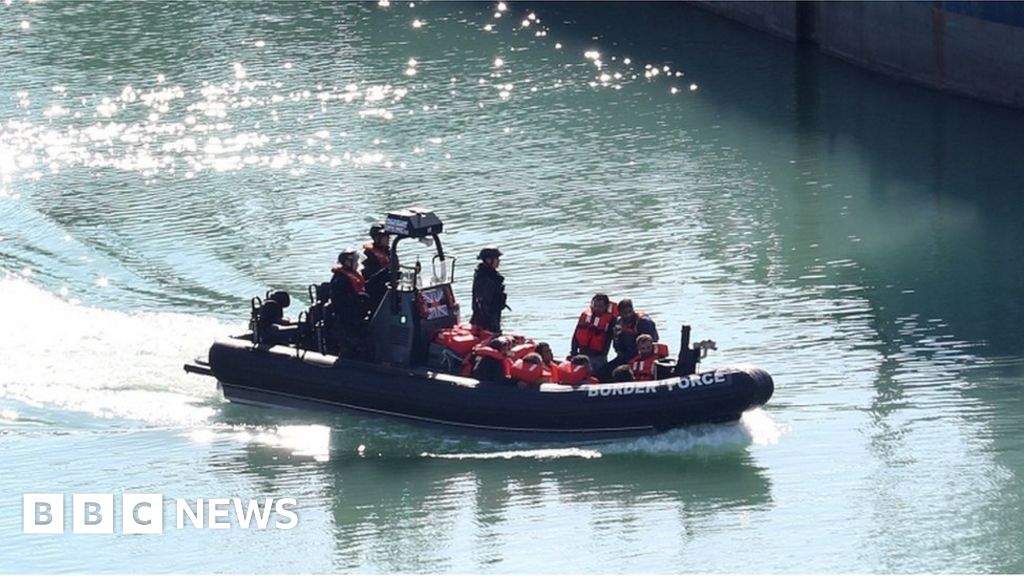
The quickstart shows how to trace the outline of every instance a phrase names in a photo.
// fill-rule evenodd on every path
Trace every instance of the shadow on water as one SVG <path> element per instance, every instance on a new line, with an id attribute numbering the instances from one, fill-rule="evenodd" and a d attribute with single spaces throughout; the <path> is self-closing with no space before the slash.
<path id="1" fill-rule="evenodd" d="M 582 445 L 567 443 L 510 443 L 469 435 L 444 433 L 387 419 L 347 413 L 335 415 L 267 411 L 227 405 L 217 419 L 232 426 L 263 427 L 273 430 L 264 441 L 251 442 L 207 463 L 215 474 L 244 479 L 254 493 L 297 495 L 304 512 L 333 536 L 335 569 L 365 569 L 370 565 L 389 572 L 414 570 L 457 571 L 502 566 L 513 568 L 523 560 L 511 550 L 524 538 L 536 539 L 537 555 L 554 554 L 549 536 L 588 533 L 594 542 L 661 536 L 680 544 L 717 529 L 723 518 L 769 510 L 774 507 L 770 475 L 748 452 L 751 433 L 739 425 L 699 427 L 646 438 Z M 306 439 L 287 440 L 288 427 L 301 428 Z M 302 453 L 310 444 L 319 446 L 320 454 Z M 651 513 L 661 519 L 652 526 Z"/>
<path id="2" fill-rule="evenodd" d="M 398 457 L 333 453 L 330 462 L 301 464 L 302 481 L 295 479 L 297 462 L 283 463 L 280 450 L 251 444 L 239 455 L 215 464 L 226 471 L 243 472 L 265 493 L 281 493 L 283 484 L 311 487 L 301 500 L 327 512 L 335 543 L 334 561 L 336 569 L 357 569 L 372 565 L 386 571 L 428 570 L 439 571 L 461 568 L 450 563 L 471 561 L 477 567 L 513 562 L 502 550 L 524 537 L 536 538 L 539 547 L 547 549 L 551 541 L 544 535 L 578 535 L 586 523 L 592 539 L 623 537 L 652 530 L 644 511 L 657 510 L 674 519 L 672 532 L 684 540 L 703 530 L 725 512 L 765 510 L 773 506 L 770 480 L 746 453 L 731 451 L 701 456 L 679 455 L 669 458 L 638 454 L 615 454 L 587 457 L 573 455 L 536 456 L 534 452 L 511 451 L 493 459 L 487 452 L 469 452 L 450 459 L 410 454 Z"/>

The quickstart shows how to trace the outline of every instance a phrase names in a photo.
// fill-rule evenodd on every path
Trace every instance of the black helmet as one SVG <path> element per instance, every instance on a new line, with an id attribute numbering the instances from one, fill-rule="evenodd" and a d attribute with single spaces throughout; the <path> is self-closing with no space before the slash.
<path id="1" fill-rule="evenodd" d="M 387 234 L 384 224 L 380 223 L 375 223 L 370 227 L 369 232 L 370 238 L 375 239 L 381 235 Z"/>
<path id="2" fill-rule="evenodd" d="M 337 261 L 340 264 L 344 266 L 346 263 L 346 261 L 351 261 L 351 265 L 354 266 L 357 262 L 357 255 L 356 251 L 350 249 L 346 249 L 339 253 Z"/>
<path id="3" fill-rule="evenodd" d="M 487 246 L 482 249 L 478 255 L 477 259 L 481 260 L 485 260 L 489 258 L 497 258 L 502 256 L 501 251 L 497 247 L 493 246 Z"/>

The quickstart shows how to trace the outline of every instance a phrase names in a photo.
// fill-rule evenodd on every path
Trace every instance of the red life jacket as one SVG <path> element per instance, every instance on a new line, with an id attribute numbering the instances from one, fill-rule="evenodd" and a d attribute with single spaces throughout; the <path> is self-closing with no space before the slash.
<path id="1" fill-rule="evenodd" d="M 518 359 L 511 365 L 510 372 L 510 377 L 515 380 L 519 380 L 531 384 L 539 384 L 543 377 L 543 365 L 526 363 L 522 359 Z"/>
<path id="2" fill-rule="evenodd" d="M 610 311 L 599 315 L 594 313 L 591 307 L 587 307 L 580 315 L 574 335 L 576 342 L 582 353 L 600 354 L 604 352 L 608 337 L 608 326 L 615 321 L 615 315 Z"/>
<path id="3" fill-rule="evenodd" d="M 381 268 L 386 269 L 389 267 L 390 261 L 390 256 L 389 251 L 376 247 L 372 240 L 363 244 L 363 247 L 367 254 L 375 258 Z"/>
<path id="4" fill-rule="evenodd" d="M 456 354 L 461 357 L 465 357 L 471 352 L 473 347 L 479 343 L 479 339 L 472 334 L 469 330 L 463 330 L 457 326 L 446 329 L 439 330 L 434 337 L 433 341 L 452 350 Z"/>
<path id="5" fill-rule="evenodd" d="M 508 357 L 500 351 L 485 345 L 479 345 L 474 347 L 471 353 L 467 355 L 463 364 L 462 371 L 462 376 L 471 376 L 473 367 L 477 357 L 484 356 L 498 360 L 502 363 L 504 375 L 507 379 L 511 373 L 512 364 Z"/>
<path id="6" fill-rule="evenodd" d="M 558 364 L 554 362 L 550 364 L 542 364 L 542 373 L 543 381 L 550 382 L 559 382 L 560 378 L 560 370 Z"/>
<path id="7" fill-rule="evenodd" d="M 655 347 L 654 354 L 658 359 L 669 357 L 669 346 L 665 343 L 659 342 L 655 342 L 654 345 Z"/>
<path id="8" fill-rule="evenodd" d="M 655 354 L 645 357 L 638 355 L 629 361 L 629 365 L 635 381 L 646 381 L 655 380 L 655 363 L 658 358 L 657 354 Z"/>
<path id="9" fill-rule="evenodd" d="M 525 342 L 512 346 L 509 352 L 509 357 L 515 360 L 519 360 L 528 354 L 535 351 L 535 345 L 532 340 L 528 340 Z"/>
<path id="10" fill-rule="evenodd" d="M 592 377 L 585 366 L 571 364 L 571 362 L 567 361 L 558 366 L 559 381 L 564 384 L 575 385 L 597 382 L 597 379 Z"/>
<path id="11" fill-rule="evenodd" d="M 359 274 L 340 265 L 334 265 L 332 268 L 332 273 L 340 273 L 346 277 L 350 282 L 353 289 L 357 294 L 361 293 L 365 293 L 365 283 L 363 277 Z"/>
<path id="12" fill-rule="evenodd" d="M 489 331 L 478 326 L 474 325 L 470 325 L 471 333 L 481 341 L 486 342 L 490 341 L 497 333 Z"/>

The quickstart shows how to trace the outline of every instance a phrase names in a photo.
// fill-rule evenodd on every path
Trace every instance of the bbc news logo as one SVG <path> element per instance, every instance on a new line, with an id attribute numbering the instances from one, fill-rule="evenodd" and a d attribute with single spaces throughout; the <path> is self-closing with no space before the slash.
<path id="1" fill-rule="evenodd" d="M 177 530 L 189 526 L 202 529 L 228 529 L 236 526 L 243 529 L 267 529 L 288 530 L 297 527 L 298 517 L 293 509 L 296 505 L 295 498 L 267 498 L 258 499 L 218 498 L 188 500 L 183 498 L 173 499 L 173 525 Z M 159 534 L 164 532 L 165 500 L 161 494 L 143 494 L 123 493 L 120 499 L 120 515 L 115 509 L 115 495 L 111 493 L 72 493 L 70 513 L 71 532 L 75 534 L 114 534 L 115 520 L 119 518 L 120 531 L 125 534 Z M 64 534 L 66 528 L 65 495 L 61 493 L 34 493 L 23 495 L 23 532 L 27 534 Z"/>

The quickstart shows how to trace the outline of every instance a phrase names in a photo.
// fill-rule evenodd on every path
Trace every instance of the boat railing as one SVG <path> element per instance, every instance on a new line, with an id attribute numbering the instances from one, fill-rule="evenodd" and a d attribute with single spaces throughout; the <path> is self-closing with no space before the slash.
<path id="1" fill-rule="evenodd" d="M 398 271 L 397 290 L 401 292 L 407 292 L 429 288 L 444 284 L 450 284 L 454 282 L 454 270 L 455 258 L 450 257 L 444 258 L 435 255 L 432 261 L 432 265 L 429 271 L 425 269 L 417 258 L 415 265 L 411 266 L 400 265 Z"/>

